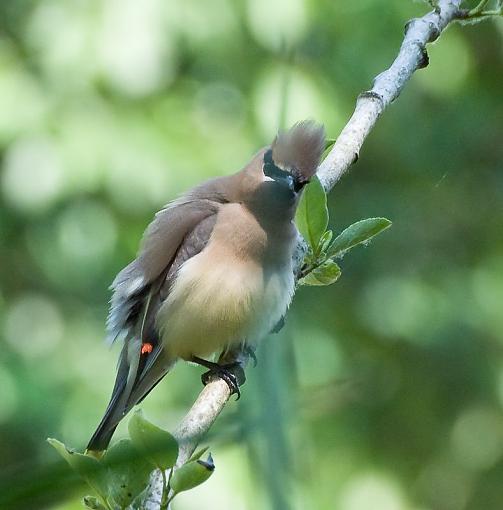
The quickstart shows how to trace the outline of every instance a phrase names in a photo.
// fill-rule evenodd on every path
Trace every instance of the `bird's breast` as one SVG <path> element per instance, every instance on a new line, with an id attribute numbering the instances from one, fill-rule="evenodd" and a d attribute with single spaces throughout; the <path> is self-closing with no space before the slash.
<path id="1" fill-rule="evenodd" d="M 294 289 L 294 282 L 291 264 L 288 259 L 283 265 L 267 267 L 253 259 L 235 255 L 233 251 L 215 243 L 210 243 L 203 251 L 188 261 L 181 267 L 170 294 L 160 309 L 157 320 L 158 326 L 166 348 L 171 356 L 188 359 L 193 355 L 204 357 L 238 343 L 245 342 L 255 342 L 270 332 L 284 314 L 291 300 Z"/>

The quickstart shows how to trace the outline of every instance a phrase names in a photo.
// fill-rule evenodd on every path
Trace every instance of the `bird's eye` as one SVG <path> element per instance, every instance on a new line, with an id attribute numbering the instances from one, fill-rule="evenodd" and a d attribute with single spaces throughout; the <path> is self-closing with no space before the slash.
<path id="1" fill-rule="evenodd" d="M 278 181 L 285 180 L 289 177 L 292 177 L 289 173 L 276 166 L 272 158 L 272 150 L 268 150 L 264 156 L 263 174 L 273 180 Z"/>

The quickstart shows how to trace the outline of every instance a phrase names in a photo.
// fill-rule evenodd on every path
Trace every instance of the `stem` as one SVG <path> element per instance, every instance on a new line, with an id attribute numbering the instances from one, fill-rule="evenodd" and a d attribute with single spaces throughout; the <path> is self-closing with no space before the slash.
<path id="1" fill-rule="evenodd" d="M 166 508 L 169 509 L 169 505 L 171 505 L 171 504 L 175 498 L 176 494 L 171 494 L 166 500 Z M 161 506 L 159 510 L 165 510 Z M 173 472 L 173 469 L 170 471 Z"/>
<path id="2" fill-rule="evenodd" d="M 162 493 L 160 505 L 160 510 L 168 510 L 169 500 L 168 496 L 169 490 L 168 491 L 169 484 L 168 480 L 166 478 L 166 474 L 164 470 L 165 469 L 161 469 L 162 485 Z"/>
<path id="3" fill-rule="evenodd" d="M 502 8 L 498 10 L 493 10 L 483 11 L 479 13 L 472 15 L 468 14 L 468 18 L 471 19 L 477 19 L 495 16 L 502 16 L 503 14 L 503 8 Z"/>
<path id="4" fill-rule="evenodd" d="M 468 17 L 476 17 L 481 14 L 485 6 L 488 4 L 489 0 L 481 0 L 477 6 L 472 9 L 468 11 Z"/>

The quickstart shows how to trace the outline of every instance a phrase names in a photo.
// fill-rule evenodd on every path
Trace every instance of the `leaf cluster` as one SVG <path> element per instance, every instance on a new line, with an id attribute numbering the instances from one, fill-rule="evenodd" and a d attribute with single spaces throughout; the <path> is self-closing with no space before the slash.
<path id="1" fill-rule="evenodd" d="M 298 228 L 308 244 L 308 250 L 303 262 L 298 282 L 299 285 L 318 286 L 325 286 L 336 282 L 341 274 L 341 270 L 335 260 L 341 258 L 351 249 L 359 245 L 366 245 L 377 235 L 391 226 L 391 221 L 381 217 L 365 219 L 352 224 L 335 237 L 333 231 L 328 229 L 329 217 L 326 194 L 319 180 L 315 177 L 306 188 L 300 201 L 295 220 Z"/>
<path id="2" fill-rule="evenodd" d="M 212 474 L 215 468 L 211 454 L 205 461 L 200 459 L 207 449 L 202 449 L 196 453 L 184 464 L 175 470 L 174 468 L 178 455 L 179 446 L 175 438 L 168 432 L 156 426 L 144 418 L 141 411 L 137 411 L 130 420 L 128 426 L 129 438 L 120 440 L 102 454 L 94 452 L 80 453 L 68 447 L 58 440 L 50 438 L 48 441 L 71 467 L 87 484 L 96 495 L 84 497 L 83 502 L 85 507 L 94 510 L 122 510 L 127 508 L 141 510 L 144 506 L 144 500 L 149 485 L 150 475 L 154 469 L 160 470 L 163 481 L 163 488 L 161 504 L 161 510 L 167 509 L 169 504 L 179 493 L 192 489 L 207 480 Z M 165 474 L 169 470 L 169 477 Z"/>

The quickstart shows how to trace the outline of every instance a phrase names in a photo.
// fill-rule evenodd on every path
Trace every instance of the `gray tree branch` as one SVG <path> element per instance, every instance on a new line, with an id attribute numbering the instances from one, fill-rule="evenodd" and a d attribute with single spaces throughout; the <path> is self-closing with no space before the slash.
<path id="1" fill-rule="evenodd" d="M 436 40 L 447 26 L 452 22 L 466 17 L 466 12 L 460 8 L 461 0 L 439 0 L 435 10 L 420 18 L 411 20 L 406 24 L 404 38 L 397 56 L 391 66 L 375 78 L 372 88 L 359 96 L 352 116 L 340 134 L 330 152 L 320 166 L 318 173 L 321 182 L 327 192 L 331 190 L 353 163 L 357 161 L 362 145 L 383 112 L 399 95 L 415 71 L 428 66 L 427 44 Z M 208 431 L 223 409 L 230 396 L 229 388 L 223 380 L 216 379 L 204 387 L 197 399 L 178 427 L 174 434 L 180 444 L 180 451 L 177 465 L 181 465 L 189 459 L 201 439 Z M 159 510 L 162 490 L 162 478 L 159 473 L 154 473 L 145 508 L 149 510 Z M 305 244 L 300 242 L 294 259 L 298 267 L 305 251 Z M 240 361 L 245 365 L 247 360 L 244 354 Z"/>
<path id="2" fill-rule="evenodd" d="M 318 170 L 318 175 L 326 191 L 330 191 L 351 165 L 358 159 L 360 150 L 365 140 L 384 111 L 400 94 L 414 72 L 428 65 L 428 55 L 426 49 L 426 45 L 436 40 L 447 26 L 453 21 L 465 17 L 465 12 L 460 9 L 461 0 L 440 0 L 435 10 L 420 18 L 410 20 L 405 26 L 405 35 L 398 54 L 391 66 L 374 79 L 373 87 L 358 97 L 354 113 L 340 134 L 332 149 Z"/>

